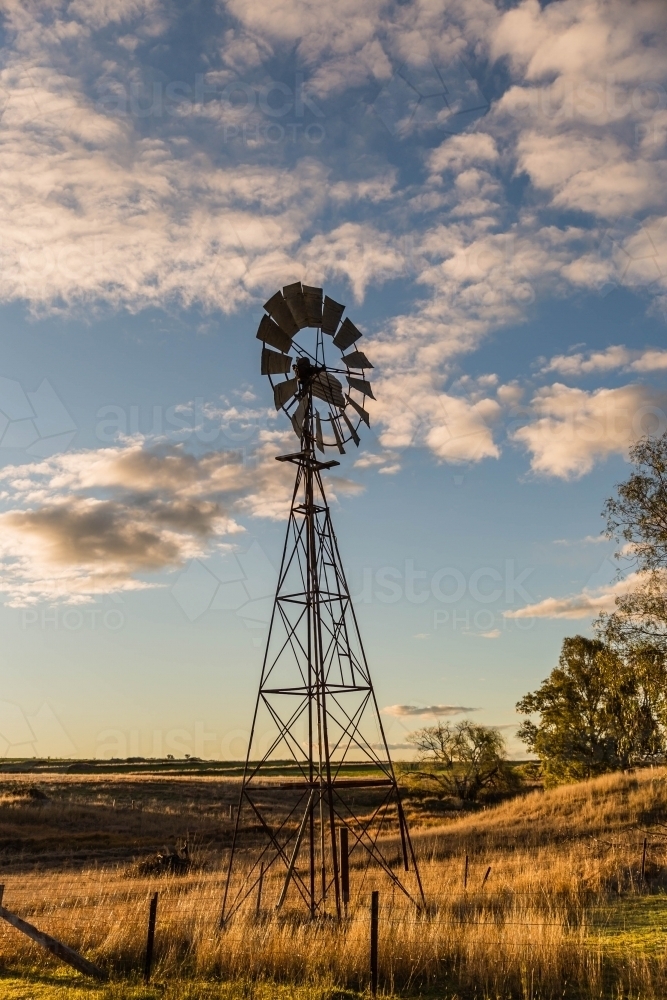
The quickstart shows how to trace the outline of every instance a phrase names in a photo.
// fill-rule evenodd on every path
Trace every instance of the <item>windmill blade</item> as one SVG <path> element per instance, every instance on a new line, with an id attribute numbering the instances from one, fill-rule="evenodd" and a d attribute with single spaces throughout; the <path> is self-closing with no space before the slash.
<path id="1" fill-rule="evenodd" d="M 344 305 L 339 303 L 325 295 L 321 328 L 323 333 L 333 336 L 336 332 L 341 317 L 345 309 Z"/>
<path id="2" fill-rule="evenodd" d="M 315 416 L 316 434 L 315 432 L 316 443 L 318 450 L 324 453 L 325 449 L 324 447 L 322 429 L 320 416 L 318 411 L 315 411 Z"/>
<path id="3" fill-rule="evenodd" d="M 323 304 L 323 289 L 311 286 L 303 285 L 303 294 L 305 302 L 308 326 L 313 327 L 320 327 L 322 322 Z"/>
<path id="4" fill-rule="evenodd" d="M 296 282 L 283 288 L 283 295 L 286 303 L 296 323 L 299 330 L 309 325 L 306 309 L 306 304 L 303 293 L 302 287 L 300 282 Z"/>
<path id="5" fill-rule="evenodd" d="M 296 392 L 298 388 L 298 381 L 295 377 L 280 383 L 274 387 L 274 401 L 276 410 L 281 409 Z"/>
<path id="6" fill-rule="evenodd" d="M 321 371 L 312 379 L 311 386 L 313 395 L 332 405 L 340 407 L 344 407 L 345 401 L 343 396 L 341 383 L 332 375 L 325 371 Z"/>
<path id="7" fill-rule="evenodd" d="M 349 368 L 366 369 L 366 368 L 371 369 L 374 367 L 369 361 L 364 353 L 360 351 L 355 351 L 346 356 L 343 356 L 342 360 Z"/>
<path id="8" fill-rule="evenodd" d="M 264 309 L 280 327 L 284 333 L 291 337 L 297 333 L 299 328 L 295 322 L 291 312 L 284 299 L 282 293 L 278 290 L 264 305 Z"/>
<path id="9" fill-rule="evenodd" d="M 372 390 L 371 384 L 367 380 L 352 377 L 348 375 L 346 377 L 350 387 L 356 389 L 371 399 L 375 399 Z"/>
<path id="10" fill-rule="evenodd" d="M 288 352 L 292 345 L 291 337 L 286 334 L 268 315 L 264 315 L 260 323 L 257 334 L 257 338 L 284 353 Z"/>
<path id="11" fill-rule="evenodd" d="M 303 430 L 303 424 L 308 404 L 308 398 L 306 394 L 300 401 L 294 413 L 291 417 L 292 425 L 298 438 L 301 439 Z"/>
<path id="12" fill-rule="evenodd" d="M 368 427 L 370 427 L 370 418 L 368 412 L 362 407 L 348 394 L 346 394 L 347 403 L 351 406 Z"/>
<path id="13" fill-rule="evenodd" d="M 261 375 L 282 374 L 289 373 L 291 369 L 292 357 L 287 355 L 277 353 L 264 347 L 261 356 Z"/>
<path id="14" fill-rule="evenodd" d="M 343 444 L 342 437 L 337 422 L 336 418 L 332 413 L 331 423 L 335 438 L 338 449 L 341 454 L 345 454 L 345 450 Z"/>
<path id="15" fill-rule="evenodd" d="M 334 338 L 334 343 L 341 351 L 345 351 L 349 347 L 363 335 L 361 333 L 347 317 L 343 322 L 338 332 Z"/>
<path id="16" fill-rule="evenodd" d="M 358 433 L 349 419 L 345 411 L 342 411 L 342 416 L 348 428 L 351 437 L 357 447 L 359 447 L 360 443 L 360 439 Z"/>

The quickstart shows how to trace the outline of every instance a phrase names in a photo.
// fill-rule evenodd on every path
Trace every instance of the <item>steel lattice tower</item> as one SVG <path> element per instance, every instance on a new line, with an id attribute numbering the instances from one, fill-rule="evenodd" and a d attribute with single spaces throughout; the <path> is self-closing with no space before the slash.
<path id="1" fill-rule="evenodd" d="M 336 446 L 342 451 L 344 440 L 358 439 L 354 428 L 344 439 L 336 408 L 340 406 L 330 369 L 321 364 L 322 333 L 318 330 L 313 364 L 305 351 L 296 363 L 295 413 L 290 414 L 301 443 L 300 451 L 277 458 L 295 465 L 296 473 L 281 564 L 237 810 L 221 918 L 223 925 L 259 890 L 266 874 L 281 870 L 273 905 L 283 906 L 289 890 L 316 917 L 329 911 L 340 917 L 347 902 L 349 866 L 362 869 L 371 864 L 384 871 L 392 884 L 420 907 L 424 904 L 423 890 L 357 622 L 339 552 L 321 473 L 339 462 L 317 460 L 316 447 L 324 451 L 320 416 L 314 405 L 314 396 L 330 404 Z M 263 841 L 243 870 L 238 864 L 243 828 L 249 820 Z M 279 792 L 281 809 L 272 808 L 268 800 Z M 283 776 L 274 779 L 277 759 L 283 763 Z M 400 842 L 400 862 L 396 864 L 396 848 Z"/>

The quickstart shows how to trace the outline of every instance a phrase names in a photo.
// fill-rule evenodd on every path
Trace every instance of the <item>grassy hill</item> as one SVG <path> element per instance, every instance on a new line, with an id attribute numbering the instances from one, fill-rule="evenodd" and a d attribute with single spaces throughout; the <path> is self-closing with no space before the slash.
<path id="1" fill-rule="evenodd" d="M 538 791 L 435 826 L 433 817 L 413 832 L 429 907 L 424 915 L 394 896 L 384 880 L 353 866 L 352 905 L 345 923 L 306 921 L 295 906 L 276 915 L 272 905 L 282 881 L 279 873 L 267 877 L 260 916 L 253 905 L 221 934 L 217 929 L 223 878 L 224 851 L 214 845 L 203 868 L 180 877 L 136 878 L 112 863 L 61 866 L 27 857 L 22 868 L 14 857 L 5 878 L 5 905 L 111 970 L 109 987 L 90 986 L 65 972 L 10 927 L 0 927 L 1 993 L 10 1000 L 165 998 L 169 1000 L 203 1000 L 340 998 L 362 994 L 368 983 L 368 898 L 372 888 L 380 889 L 380 979 L 386 994 L 472 1000 L 626 997 L 657 998 L 667 995 L 667 768 L 605 777 L 544 792 Z M 91 775 L 60 775 L 40 783 L 52 804 L 31 807 L 13 791 L 0 801 L 0 835 L 13 810 L 47 820 L 49 809 L 67 811 L 57 796 L 89 794 L 86 823 L 109 821 L 108 807 L 95 809 Z M 157 822 L 196 826 L 199 807 L 184 809 L 189 791 L 185 776 L 170 784 L 168 775 L 152 775 L 151 808 Z M 156 987 L 144 988 L 139 982 L 149 894 L 159 889 Z M 210 801 L 226 787 L 222 778 L 198 776 Z M 116 789 L 137 778 L 119 774 Z M 113 795 L 113 787 L 103 785 L 104 796 Z M 202 807 L 202 822 L 213 821 Z M 647 848 L 642 879 L 644 838 Z"/>

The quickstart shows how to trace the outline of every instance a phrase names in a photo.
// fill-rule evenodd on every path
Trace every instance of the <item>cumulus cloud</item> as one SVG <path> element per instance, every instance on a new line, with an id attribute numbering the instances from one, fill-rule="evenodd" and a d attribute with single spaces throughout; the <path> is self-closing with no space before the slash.
<path id="1" fill-rule="evenodd" d="M 436 705 L 422 706 L 409 704 L 407 705 L 396 705 L 388 706 L 382 709 L 383 714 L 399 717 L 425 717 L 432 716 L 437 717 L 452 716 L 470 712 L 479 711 L 479 709 L 474 707 L 434 704 Z"/>
<path id="2" fill-rule="evenodd" d="M 483 398 L 445 389 L 453 360 L 477 347 L 489 332 L 524 320 L 537 299 L 613 284 L 667 293 L 664 147 L 647 139 L 645 124 L 662 127 L 664 5 L 647 0 L 568 0 L 546 5 L 524 0 L 509 9 L 491 0 L 454 0 L 446 6 L 373 0 L 362 8 L 347 0 L 335 7 L 320 0 L 234 0 L 218 5 L 205 82 L 210 99 L 166 103 L 162 81 L 146 63 L 143 42 L 171 45 L 170 25 L 178 23 L 178 8 L 155 0 L 52 0 L 47 4 L 9 0 L 4 7 L 8 41 L 0 77 L 4 142 L 0 154 L 0 206 L 3 217 L 0 300 L 25 300 L 35 310 L 64 310 L 98 302 L 134 310 L 173 302 L 229 312 L 263 301 L 264 295 L 290 280 L 343 282 L 357 302 L 375 285 L 404 281 L 417 299 L 377 332 L 373 359 L 384 398 L 375 409 L 383 445 L 420 444 L 446 462 L 477 461 L 499 455 L 492 431 L 504 398 L 489 391 Z M 270 77 L 272 61 L 290 58 L 306 80 L 291 80 L 287 103 L 301 103 L 324 129 L 323 147 L 285 142 L 275 149 L 245 135 L 279 119 L 262 113 L 257 95 Z M 510 82 L 473 131 L 473 117 L 457 119 L 457 136 L 441 132 L 477 86 L 464 64 L 481 56 L 505 63 Z M 411 123 L 407 133 L 395 128 L 389 147 L 378 91 Z M 629 371 L 659 370 L 659 351 L 628 360 Z M 507 185 L 520 173 L 530 180 L 530 194 L 521 206 Z M 145 83 L 148 106 L 160 94 L 160 112 L 140 108 L 133 88 Z M 521 431 L 539 466 L 542 453 L 535 426 Z M 235 106 L 222 91 L 237 82 L 250 106 Z M 412 162 L 407 135 L 425 138 Z M 576 225 L 560 211 L 574 208 L 588 215 Z M 587 470 L 586 459 L 574 456 L 574 468 Z M 416 105 L 422 83 L 430 95 Z"/>
<path id="3" fill-rule="evenodd" d="M 152 445 L 138 439 L 106 448 L 55 455 L 41 462 L 5 467 L 0 473 L 5 510 L 0 516 L 1 590 L 8 594 L 10 605 L 20 605 L 44 599 L 86 602 L 97 594 L 139 589 L 160 584 L 153 578 L 156 573 L 176 569 L 193 557 L 204 558 L 224 540 L 243 530 L 237 519 L 240 515 L 283 520 L 287 512 L 293 485 L 293 469 L 275 461 L 275 454 L 293 444 L 293 436 L 265 430 L 250 461 L 231 451 L 216 451 L 194 456 L 181 445 Z M 328 496 L 359 491 L 358 485 L 344 478 L 330 478 Z"/>
<path id="4" fill-rule="evenodd" d="M 391 74 L 391 64 L 377 36 L 387 5 L 386 0 L 371 0 L 362 8 L 352 0 L 345 0 L 334 7 L 315 0 L 270 0 L 228 0 L 227 7 L 235 16 L 249 37 L 263 36 L 274 42 L 298 46 L 298 53 L 304 63 L 314 68 L 312 85 L 315 92 L 324 95 L 362 83 L 368 79 L 387 79 Z"/>
<path id="5" fill-rule="evenodd" d="M 529 131 L 521 136 L 517 146 L 518 168 L 528 174 L 535 186 L 552 192 L 552 202 L 555 207 L 581 210 L 608 218 L 625 215 L 664 205 L 663 191 L 667 176 L 667 163 L 661 161 L 631 160 L 632 150 L 630 146 L 608 136 L 598 139 L 587 136 L 573 138 L 571 134 L 545 135 L 541 132 Z"/>
<path id="6" fill-rule="evenodd" d="M 555 355 L 542 370 L 546 372 L 555 371 L 567 376 L 580 376 L 598 372 L 603 373 L 619 369 L 644 373 L 667 370 L 667 350 L 651 348 L 643 350 L 633 350 L 621 345 L 612 345 L 605 349 L 586 353 L 581 352 L 568 355 Z"/>
<path id="7" fill-rule="evenodd" d="M 483 132 L 476 132 L 449 137 L 428 155 L 427 162 L 430 172 L 434 175 L 446 170 L 460 172 L 465 168 L 482 164 L 495 163 L 500 159 L 496 143 L 492 136 Z"/>
<path id="8" fill-rule="evenodd" d="M 385 380 L 378 380 L 377 389 L 378 400 L 372 407 L 373 417 L 381 422 L 380 443 L 388 449 L 406 448 L 412 445 L 426 446 L 440 459 L 455 464 L 478 461 L 484 458 L 499 456 L 499 450 L 493 439 L 493 425 L 501 413 L 501 405 L 494 399 L 485 396 L 476 400 L 437 390 L 428 374 L 397 375 Z"/>
<path id="9" fill-rule="evenodd" d="M 603 612 L 614 612 L 616 605 L 616 599 L 625 595 L 636 588 L 640 574 L 631 574 L 623 580 L 596 588 L 585 588 L 579 593 L 560 598 L 551 597 L 516 610 L 503 612 L 504 617 L 512 619 L 537 618 L 574 620 L 593 617 Z"/>
<path id="10" fill-rule="evenodd" d="M 525 0 L 489 21 L 485 39 L 492 59 L 506 59 L 513 81 L 493 108 L 485 128 L 500 138 L 519 172 L 525 172 L 554 207 L 582 209 L 605 220 L 657 208 L 664 211 L 665 156 L 659 145 L 639 142 L 647 130 L 642 124 L 662 126 L 665 66 L 661 42 L 667 23 L 667 8 L 653 0 L 640 0 L 630 8 L 621 0 L 565 0 L 557 4 L 540 5 L 536 0 Z"/>
<path id="11" fill-rule="evenodd" d="M 600 389 L 590 392 L 557 383 L 537 391 L 530 402 L 537 419 L 514 431 L 513 440 L 525 446 L 531 454 L 531 467 L 535 472 L 567 479 L 577 478 L 590 471 L 596 462 L 614 454 L 626 455 L 630 445 L 646 434 L 662 434 L 667 428 L 667 392 L 640 385 L 629 385 L 613 389 Z"/>

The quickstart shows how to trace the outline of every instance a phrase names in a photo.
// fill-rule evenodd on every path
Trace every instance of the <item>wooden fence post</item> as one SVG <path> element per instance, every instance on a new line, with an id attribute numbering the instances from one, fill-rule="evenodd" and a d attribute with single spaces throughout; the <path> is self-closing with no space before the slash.
<path id="1" fill-rule="evenodd" d="M 643 847 L 641 867 L 641 883 L 643 886 L 645 879 L 646 856 L 647 854 L 647 838 L 645 837 L 643 841 Z"/>
<path id="2" fill-rule="evenodd" d="M 4 884 L 0 888 L 0 918 L 4 920 L 62 961 L 84 974 L 103 981 L 108 978 L 107 973 L 86 959 L 68 946 L 47 934 L 40 931 L 32 925 L 1 905 L 2 897 L 4 890 Z"/>
<path id="3" fill-rule="evenodd" d="M 465 856 L 464 879 L 464 890 L 467 889 L 468 874 L 469 866 L 469 857 L 467 852 Z"/>
<path id="4" fill-rule="evenodd" d="M 482 884 L 482 888 L 483 888 L 487 881 L 491 872 L 491 866 L 488 866 L 488 867 L 484 876 Z"/>
<path id="5" fill-rule="evenodd" d="M 378 941 L 379 919 L 379 893 L 376 889 L 371 896 L 370 949 L 371 995 L 377 996 L 378 980 Z"/>
<path id="6" fill-rule="evenodd" d="M 342 826 L 339 831 L 340 849 L 340 864 L 341 878 L 342 900 L 346 913 L 350 898 L 349 883 L 349 840 L 347 827 Z"/>
<path id="7" fill-rule="evenodd" d="M 150 904 L 148 927 L 144 974 L 144 981 L 147 985 L 150 980 L 152 964 L 154 943 L 156 919 L 158 899 L 158 891 L 153 894 Z"/>

